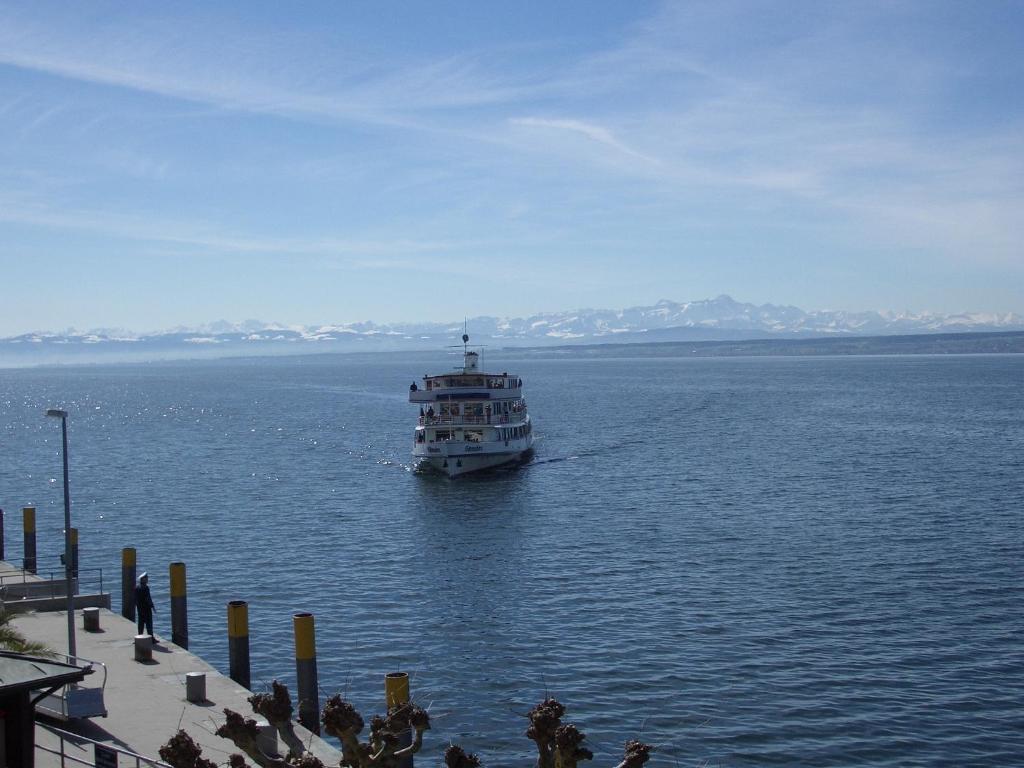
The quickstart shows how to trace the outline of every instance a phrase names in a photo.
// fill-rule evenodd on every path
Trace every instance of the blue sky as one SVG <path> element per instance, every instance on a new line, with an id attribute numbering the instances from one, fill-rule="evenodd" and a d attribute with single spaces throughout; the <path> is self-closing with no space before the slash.
<path id="1" fill-rule="evenodd" d="M 742 301 L 788 303 L 806 308 L 1024 312 L 1024 58 L 1020 54 L 1022 2 L 466 2 L 0 3 L 0 336 L 28 331 L 120 327 L 139 331 L 246 318 L 293 323 L 436 320 L 589 307 L 611 308 L 729 294 Z"/>

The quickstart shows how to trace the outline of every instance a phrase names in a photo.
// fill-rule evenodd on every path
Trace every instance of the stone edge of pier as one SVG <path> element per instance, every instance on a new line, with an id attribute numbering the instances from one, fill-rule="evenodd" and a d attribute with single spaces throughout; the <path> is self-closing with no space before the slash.
<path id="1" fill-rule="evenodd" d="M 203 756 L 219 764 L 225 763 L 229 754 L 241 752 L 231 741 L 215 736 L 215 731 L 225 720 L 223 709 L 229 708 L 247 717 L 255 717 L 247 700 L 253 692 L 233 681 L 198 656 L 165 640 L 158 630 L 151 663 L 136 662 L 134 650 L 136 627 L 132 621 L 101 607 L 99 632 L 84 631 L 81 610 L 76 610 L 75 621 L 78 659 L 102 663 L 106 669 L 105 703 L 108 716 L 62 722 L 37 717 L 36 734 L 36 765 L 40 768 L 59 765 L 59 758 L 42 751 L 38 746 L 56 747 L 57 741 L 44 726 L 51 725 L 96 742 L 159 760 L 159 748 L 182 728 L 203 748 Z M 30 640 L 41 642 L 59 654 L 67 651 L 67 613 L 63 610 L 14 614 L 12 624 Z M 326 765 L 340 764 L 340 751 L 296 723 L 295 732 L 311 752 Z M 206 702 L 194 703 L 186 700 L 186 674 L 203 673 L 206 678 Z M 64 748 L 79 751 L 75 756 L 92 764 L 93 745 L 85 743 L 77 745 L 66 744 Z M 99 686 L 103 672 L 99 669 L 86 679 L 87 686 Z M 0 561 L 0 572 L 17 574 L 21 570 L 9 563 Z"/>

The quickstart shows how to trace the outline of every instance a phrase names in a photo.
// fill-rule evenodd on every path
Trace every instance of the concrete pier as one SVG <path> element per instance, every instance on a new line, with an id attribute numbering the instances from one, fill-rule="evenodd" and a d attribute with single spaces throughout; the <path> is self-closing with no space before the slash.
<path id="1" fill-rule="evenodd" d="M 136 663 L 134 655 L 136 628 L 134 622 L 104 608 L 100 608 L 100 631 L 79 633 L 77 651 L 79 659 L 104 663 L 108 671 L 104 699 L 108 717 L 53 723 L 59 728 L 110 746 L 158 759 L 158 750 L 181 727 L 203 748 L 203 756 L 219 764 L 226 763 L 228 755 L 240 751 L 230 741 L 214 736 L 214 730 L 225 721 L 223 709 L 227 707 L 247 717 L 255 717 L 247 700 L 251 692 L 220 673 L 204 660 L 175 645 L 162 643 L 153 648 L 152 662 Z M 42 642 L 57 652 L 66 652 L 68 618 L 63 610 L 43 613 L 18 614 L 12 624 L 29 639 Z M 341 752 L 297 724 L 296 731 L 303 743 L 327 765 L 339 765 Z M 205 676 L 205 699 L 199 702 L 189 702 L 187 694 L 187 675 L 198 672 Z M 93 748 L 91 744 L 66 744 L 67 752 L 92 764 Z M 58 757 L 36 749 L 36 768 L 57 768 L 60 764 Z M 58 742 L 44 727 L 36 725 L 36 742 L 56 748 Z M 85 680 L 88 685 L 97 685 L 103 673 L 95 673 Z M 17 571 L 8 563 L 0 563 L 0 572 Z"/>

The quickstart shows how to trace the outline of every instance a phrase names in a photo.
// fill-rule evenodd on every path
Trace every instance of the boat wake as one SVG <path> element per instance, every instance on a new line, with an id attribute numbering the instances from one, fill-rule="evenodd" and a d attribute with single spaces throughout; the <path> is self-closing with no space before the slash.
<path id="1" fill-rule="evenodd" d="M 570 461 L 579 459 L 580 457 L 576 455 L 569 455 L 571 456 L 537 458 L 528 463 L 532 465 L 542 465 Z"/>

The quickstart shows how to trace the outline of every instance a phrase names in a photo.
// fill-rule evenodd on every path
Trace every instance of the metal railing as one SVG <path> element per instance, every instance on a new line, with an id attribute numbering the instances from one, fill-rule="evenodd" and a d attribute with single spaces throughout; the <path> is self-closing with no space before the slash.
<path id="1" fill-rule="evenodd" d="M 521 411 L 509 414 L 489 415 L 449 415 L 421 416 L 418 420 L 418 425 L 450 425 L 454 426 L 465 425 L 492 425 L 517 424 L 525 421 L 526 410 L 524 407 Z"/>
<path id="2" fill-rule="evenodd" d="M 63 566 L 58 570 L 52 569 L 47 571 L 39 570 L 34 574 L 30 574 L 24 571 L 17 571 L 0 575 L 0 595 L 4 592 L 6 587 L 17 585 L 24 585 L 24 589 L 30 589 L 35 596 L 56 598 L 66 594 L 65 578 L 65 571 Z M 90 585 L 97 583 L 99 594 L 104 594 L 103 568 L 79 568 L 73 580 L 73 593 L 78 594 L 81 590 L 83 581 Z"/>
<path id="3" fill-rule="evenodd" d="M 97 766 L 96 757 L 97 751 L 116 754 L 116 763 L 119 768 L 130 768 L 133 759 L 135 768 L 147 766 L 151 768 L 172 768 L 168 764 L 157 759 L 148 757 L 108 744 L 104 744 L 82 736 L 48 725 L 36 722 L 36 751 L 53 755 L 59 758 L 61 768 L 72 765 Z M 58 742 L 56 746 L 49 746 L 39 743 L 39 729 L 54 736 Z M 92 745 L 92 757 L 87 759 L 68 752 L 67 744 L 74 747 L 76 751 L 84 755 L 88 749 L 88 745 Z M 128 762 L 121 760 L 122 756 L 126 757 Z"/>
<path id="4" fill-rule="evenodd" d="M 38 714 L 65 720 L 95 717 L 106 717 L 108 713 L 104 698 L 108 672 L 106 664 L 79 655 L 73 656 L 57 652 L 52 652 L 54 659 L 66 664 L 90 669 L 91 673 L 88 678 L 88 682 L 70 683 L 35 701 Z"/>

